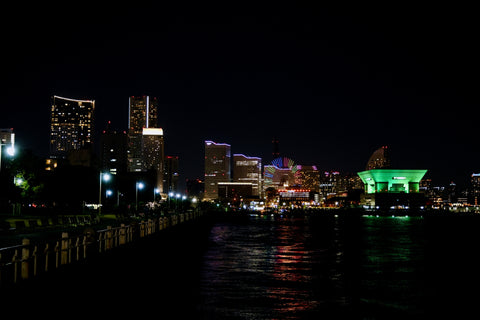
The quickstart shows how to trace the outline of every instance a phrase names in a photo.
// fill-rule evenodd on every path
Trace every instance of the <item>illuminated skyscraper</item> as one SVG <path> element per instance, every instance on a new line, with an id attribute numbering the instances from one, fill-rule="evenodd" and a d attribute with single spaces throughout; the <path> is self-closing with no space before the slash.
<path id="1" fill-rule="evenodd" d="M 143 128 L 142 135 L 142 156 L 143 170 L 141 171 L 146 171 L 152 169 L 157 172 L 157 180 L 156 187 L 159 193 L 163 193 L 163 171 L 164 165 L 164 147 L 163 130 L 160 128 Z"/>
<path id="2" fill-rule="evenodd" d="M 230 182 L 230 177 L 231 167 L 230 163 L 231 155 L 231 147 L 229 144 L 221 143 L 216 143 L 212 141 L 205 141 L 205 190 L 204 199 L 218 199 L 218 182 Z"/>
<path id="3" fill-rule="evenodd" d="M 388 147 L 386 146 L 382 146 L 382 147 L 376 150 L 371 156 L 368 161 L 366 168 L 366 170 L 379 169 L 386 169 L 391 168 L 391 162 Z"/>
<path id="4" fill-rule="evenodd" d="M 150 99 L 150 96 L 132 97 L 129 97 L 128 135 L 128 169 L 132 172 L 144 171 L 145 166 L 143 156 L 143 128 L 157 128 L 158 122 L 157 113 L 158 103 L 156 98 Z"/>
<path id="5" fill-rule="evenodd" d="M 252 185 L 252 196 L 260 196 L 260 192 L 262 189 L 262 159 L 257 157 L 249 157 L 242 154 L 233 154 L 233 182 L 250 182 Z"/>
<path id="6" fill-rule="evenodd" d="M 51 116 L 50 139 L 50 158 L 66 158 L 69 151 L 76 150 L 89 146 L 93 143 L 93 132 L 95 100 L 80 100 L 56 96 L 52 96 Z"/>

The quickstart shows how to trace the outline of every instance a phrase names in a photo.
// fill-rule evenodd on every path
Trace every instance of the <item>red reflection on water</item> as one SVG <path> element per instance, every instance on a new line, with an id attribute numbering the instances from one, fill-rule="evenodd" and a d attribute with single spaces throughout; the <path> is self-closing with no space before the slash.
<path id="1" fill-rule="evenodd" d="M 278 244 L 275 248 L 275 259 L 273 269 L 272 278 L 280 285 L 267 288 L 268 297 L 275 301 L 274 309 L 276 313 L 283 316 L 287 313 L 294 313 L 306 311 L 313 309 L 318 303 L 310 298 L 314 295 L 308 288 L 302 289 L 300 283 L 308 283 L 311 279 L 312 266 L 311 261 L 312 252 L 305 248 L 305 239 L 301 231 L 301 227 L 295 226 L 280 226 L 277 231 L 278 233 L 277 238 Z"/>

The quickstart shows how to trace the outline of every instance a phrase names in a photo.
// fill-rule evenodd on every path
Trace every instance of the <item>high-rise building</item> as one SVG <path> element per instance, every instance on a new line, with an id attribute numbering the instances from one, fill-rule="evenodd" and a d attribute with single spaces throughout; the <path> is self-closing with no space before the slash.
<path id="1" fill-rule="evenodd" d="M 260 196 L 262 188 L 262 159 L 257 157 L 249 157 L 242 154 L 233 154 L 233 182 L 250 182 L 252 185 L 252 196 Z"/>
<path id="2" fill-rule="evenodd" d="M 471 184 L 472 190 L 471 194 L 472 196 L 471 203 L 476 206 L 479 204 L 480 200 L 480 173 L 472 173 L 471 176 Z"/>
<path id="3" fill-rule="evenodd" d="M 178 169 L 179 165 L 178 160 L 179 160 L 178 156 L 167 156 L 164 161 L 164 188 L 166 193 L 169 192 L 178 192 L 178 184 L 179 174 Z"/>
<path id="4" fill-rule="evenodd" d="M 158 102 L 156 98 L 151 98 L 148 96 L 135 97 L 129 97 L 128 133 L 128 169 L 132 172 L 137 172 L 144 171 L 145 166 L 143 156 L 143 128 L 157 128 L 158 124 L 157 112 Z"/>
<path id="5" fill-rule="evenodd" d="M 205 141 L 205 191 L 204 198 L 207 199 L 213 200 L 218 198 L 218 182 L 230 182 L 231 168 L 230 159 L 231 161 L 231 145 L 224 143 L 216 143 L 212 141 Z"/>
<path id="6" fill-rule="evenodd" d="M 68 98 L 57 96 L 52 96 L 51 115 L 50 138 L 50 158 L 59 158 L 66 159 L 68 151 L 78 150 L 82 148 L 89 147 L 93 142 L 93 133 L 95 100 L 81 100 Z"/>
<path id="7" fill-rule="evenodd" d="M 107 127 L 102 133 L 100 140 L 101 148 L 100 150 L 101 154 L 101 168 L 102 172 L 109 172 L 114 175 L 128 171 L 127 170 L 127 136 L 126 131 L 118 132 L 110 129 L 110 121 L 108 121 Z"/>
<path id="8" fill-rule="evenodd" d="M 382 146 L 382 147 L 376 150 L 371 156 L 368 161 L 366 168 L 366 170 L 379 169 L 387 169 L 391 168 L 391 163 L 389 151 L 387 146 Z"/>
<path id="9" fill-rule="evenodd" d="M 142 155 L 143 171 L 154 169 L 157 173 L 157 180 L 156 187 L 159 193 L 163 193 L 164 151 L 164 147 L 163 130 L 160 128 L 143 128 L 142 135 Z"/>

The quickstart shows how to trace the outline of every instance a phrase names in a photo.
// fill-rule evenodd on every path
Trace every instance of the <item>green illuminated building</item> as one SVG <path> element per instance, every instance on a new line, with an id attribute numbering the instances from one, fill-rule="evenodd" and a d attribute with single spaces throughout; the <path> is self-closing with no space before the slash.
<path id="1" fill-rule="evenodd" d="M 365 196 L 362 202 L 365 205 L 378 208 L 405 208 L 418 207 L 424 204 L 424 195 L 419 192 L 420 181 L 428 170 L 421 169 L 413 170 L 393 169 L 374 169 L 365 171 L 357 172 L 364 184 Z"/>

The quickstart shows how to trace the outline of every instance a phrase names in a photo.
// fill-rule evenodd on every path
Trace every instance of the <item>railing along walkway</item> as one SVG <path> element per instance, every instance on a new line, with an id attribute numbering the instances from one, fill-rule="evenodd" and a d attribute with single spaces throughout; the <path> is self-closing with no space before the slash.
<path id="1" fill-rule="evenodd" d="M 123 224 L 118 227 L 107 227 L 106 229 L 94 231 L 93 229 L 89 229 L 82 235 L 70 237 L 68 233 L 62 233 L 61 238 L 56 241 L 37 244 L 32 244 L 30 240 L 26 238 L 22 240 L 22 244 L 3 248 L 0 248 L 0 286 L 10 283 L 16 283 L 21 280 L 25 280 L 46 272 L 59 268 L 63 265 L 71 264 L 86 259 L 92 254 L 96 252 L 100 254 L 117 247 L 133 242 L 138 238 L 142 238 L 156 233 L 167 228 L 196 218 L 202 214 L 199 212 L 187 212 L 165 217 L 150 219 L 133 224 L 127 225 Z"/>

